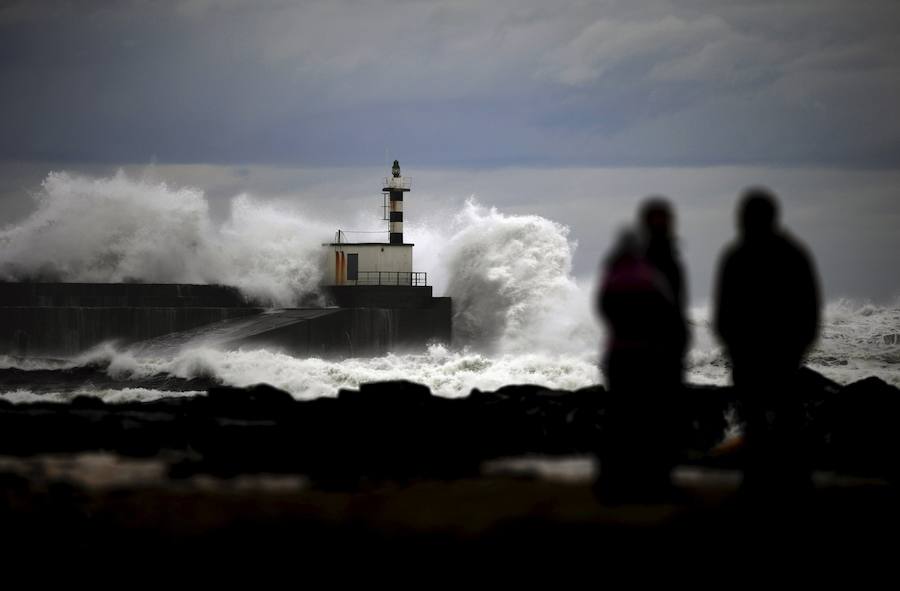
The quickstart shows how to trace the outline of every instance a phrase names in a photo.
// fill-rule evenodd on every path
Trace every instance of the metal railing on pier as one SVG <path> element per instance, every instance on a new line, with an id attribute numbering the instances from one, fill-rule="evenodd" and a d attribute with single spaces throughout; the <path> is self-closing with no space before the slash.
<path id="1" fill-rule="evenodd" d="M 358 286 L 390 286 L 394 285 L 407 286 L 427 286 L 427 272 L 392 272 L 370 271 L 359 271 L 356 282 L 348 281 L 349 284 L 354 284 Z"/>

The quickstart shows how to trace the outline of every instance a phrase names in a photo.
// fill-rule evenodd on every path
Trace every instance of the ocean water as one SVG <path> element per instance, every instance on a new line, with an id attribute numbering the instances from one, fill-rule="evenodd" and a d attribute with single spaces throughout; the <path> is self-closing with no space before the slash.
<path id="1" fill-rule="evenodd" d="M 64 400 L 83 394 L 98 396 L 112 402 L 198 394 L 185 379 L 241 386 L 264 382 L 286 390 L 300 400 L 335 395 L 339 389 L 379 380 L 408 379 L 428 385 L 436 394 L 451 397 L 465 396 L 474 388 L 489 390 L 521 382 L 571 390 L 603 381 L 597 364 L 603 335 L 592 309 L 593 281 L 572 276 L 573 243 L 565 226 L 535 215 L 508 215 L 469 199 L 450 223 L 439 227 L 417 226 L 416 267 L 427 269 L 436 292 L 454 297 L 455 346 L 434 345 L 418 354 L 390 354 L 383 357 L 336 360 L 294 357 L 281 351 L 254 348 L 223 350 L 213 342 L 152 357 L 108 343 L 70 359 L 25 359 L 0 356 L 0 371 L 48 369 L 59 374 L 59 387 L 44 383 L 40 389 L 20 386 L 0 394 L 9 401 Z M 233 199 L 231 217 L 220 225 L 212 222 L 204 193 L 117 175 L 99 179 L 54 172 L 35 195 L 35 212 L 19 224 L 0 230 L 0 279 L 13 280 L 40 278 L 67 281 L 124 281 L 222 283 L 238 286 L 246 294 L 275 306 L 288 306 L 314 295 L 320 276 L 320 243 L 329 241 L 333 226 L 243 195 Z M 809 366 L 836 381 L 846 383 L 873 375 L 900 387 L 900 299 L 887 306 L 844 300 L 828 303 L 819 343 L 809 355 Z M 688 361 L 688 381 L 702 384 L 727 384 L 730 376 L 720 349 L 709 331 L 707 308 L 691 309 L 694 338 Z M 95 385 L 66 386 L 64 369 L 91 367 L 102 379 Z M 166 387 L 167 377 L 179 387 Z"/>

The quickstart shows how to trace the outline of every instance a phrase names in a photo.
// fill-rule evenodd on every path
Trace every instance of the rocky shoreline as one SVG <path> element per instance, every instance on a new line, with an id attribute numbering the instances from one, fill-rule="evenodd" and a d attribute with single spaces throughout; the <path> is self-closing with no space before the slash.
<path id="1" fill-rule="evenodd" d="M 452 399 L 432 395 L 426 386 L 404 381 L 363 384 L 359 390 L 340 390 L 336 397 L 302 401 L 265 383 L 245 388 L 215 385 L 204 379 L 178 383 L 178 390 L 207 390 L 205 395 L 163 398 L 142 402 L 103 403 L 102 399 L 79 395 L 69 402 L 14 403 L 0 399 L 0 456 L 105 451 L 131 457 L 150 457 L 162 453 L 185 458 L 172 467 L 173 473 L 229 475 L 265 472 L 302 474 L 315 480 L 349 480 L 361 478 L 455 477 L 476 474 L 481 463 L 496 458 L 531 454 L 554 455 L 592 454 L 603 444 L 611 397 L 601 385 L 568 392 L 530 385 L 511 385 L 492 392 L 472 391 L 468 397 Z M 893 435 L 892 423 L 900 407 L 900 391 L 875 377 L 842 386 L 806 369 L 793 395 L 801 397 L 805 408 L 804 437 L 816 468 L 894 479 L 900 442 Z M 741 413 L 731 388 L 710 386 L 685 387 L 671 420 L 681 426 L 678 445 L 682 462 L 740 468 L 739 457 L 709 454 L 725 437 L 727 412 Z M 18 383 L 38 383 L 45 370 L 15 370 Z M 80 381 L 86 369 L 71 370 Z"/>
<path id="2" fill-rule="evenodd" d="M 611 395 L 599 386 L 569 392 L 519 384 L 454 400 L 432 395 L 427 387 L 405 381 L 364 384 L 357 390 L 341 390 L 336 397 L 297 402 L 287 393 L 267 385 L 239 388 L 208 385 L 206 395 L 112 404 L 81 395 L 70 402 L 0 403 L 0 476 L 4 490 L 0 514 L 12 535 L 4 537 L 3 551 L 16 553 L 25 539 L 55 551 L 118 551 L 121 539 L 142 550 L 164 541 L 173 547 L 201 547 L 210 552 L 238 551 L 267 556 L 301 546 L 309 551 L 372 551 L 369 543 L 413 553 L 432 546 L 474 550 L 499 544 L 506 548 L 577 551 L 582 543 L 620 547 L 688 535 L 710 541 L 732 528 L 794 524 L 810 543 L 822 527 L 850 530 L 899 526 L 895 489 L 900 444 L 893 432 L 900 391 L 874 377 L 842 387 L 806 369 L 796 395 L 803 397 L 806 413 L 805 436 L 817 473 L 843 475 L 824 482 L 801 513 L 765 510 L 768 520 L 737 506 L 736 482 L 706 477 L 680 479 L 683 500 L 655 505 L 607 507 L 592 494 L 590 476 L 568 481 L 484 468 L 506 458 L 590 458 L 603 444 Z M 740 475 L 741 446 L 722 440 L 729 426 L 725 413 L 740 411 L 730 388 L 690 387 L 682 394 L 676 421 L 681 425 L 680 468 Z"/>

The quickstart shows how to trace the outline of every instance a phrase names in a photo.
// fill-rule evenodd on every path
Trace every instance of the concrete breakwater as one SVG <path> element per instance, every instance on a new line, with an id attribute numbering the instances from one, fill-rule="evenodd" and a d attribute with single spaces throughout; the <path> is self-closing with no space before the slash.
<path id="1" fill-rule="evenodd" d="M 244 299 L 238 290 L 226 286 L 161 284 L 21 283 L 0 283 L 0 353 L 23 356 L 44 355 L 75 355 L 103 342 L 112 341 L 128 344 L 237 317 L 258 314 L 261 310 Z"/>
<path id="2" fill-rule="evenodd" d="M 450 301 L 446 298 L 423 298 L 414 305 L 394 308 L 379 306 L 330 307 L 270 310 L 247 300 L 233 287 L 212 285 L 148 284 L 0 283 L 0 353 L 21 356 L 72 356 L 104 342 L 114 341 L 122 345 L 133 345 L 151 353 L 163 354 L 175 347 L 198 344 L 231 347 L 247 344 L 270 346 L 298 355 L 349 356 L 382 354 L 398 348 L 417 348 L 433 340 L 450 341 Z"/>

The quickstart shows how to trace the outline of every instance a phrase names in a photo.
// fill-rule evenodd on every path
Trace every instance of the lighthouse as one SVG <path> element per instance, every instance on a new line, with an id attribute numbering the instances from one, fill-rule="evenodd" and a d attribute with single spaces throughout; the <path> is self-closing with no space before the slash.
<path id="1" fill-rule="evenodd" d="M 426 272 L 413 270 L 413 244 L 405 242 L 403 228 L 405 211 L 404 202 L 411 190 L 411 179 L 402 175 L 400 163 L 395 159 L 389 175 L 384 178 L 381 187 L 382 196 L 380 221 L 387 224 L 382 230 L 361 232 L 337 230 L 334 241 L 323 245 L 325 250 L 322 293 L 329 307 L 354 309 L 343 315 L 351 325 L 333 327 L 332 336 L 342 343 L 350 334 L 375 336 L 390 349 L 415 347 L 434 342 L 450 343 L 452 339 L 452 305 L 450 297 L 435 297 Z M 378 236 L 380 240 L 369 242 L 355 241 L 351 238 L 362 235 L 367 238 Z M 374 324 L 360 325 L 360 318 L 367 318 Z"/>
<path id="2" fill-rule="evenodd" d="M 403 226 L 404 218 L 404 195 L 411 191 L 411 178 L 402 176 L 399 162 L 395 159 L 390 176 L 383 179 L 382 188 L 382 220 L 387 222 L 387 242 L 354 242 L 348 239 L 355 232 L 340 230 L 336 232 L 335 241 L 325 245 L 329 249 L 326 285 L 330 287 L 388 287 L 423 288 L 428 286 L 427 273 L 413 271 L 413 244 L 404 242 Z M 354 290 L 353 300 L 359 299 L 364 292 L 360 290 Z M 339 300 L 346 299 L 343 295 Z"/>
<path id="3" fill-rule="evenodd" d="M 385 195 L 387 219 L 389 223 L 389 244 L 403 244 L 403 195 L 411 190 L 411 180 L 401 176 L 401 171 L 398 160 L 394 160 L 392 171 L 392 176 L 384 179 L 383 195 Z"/>

